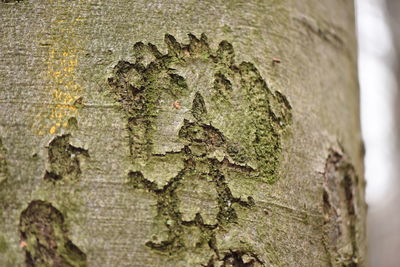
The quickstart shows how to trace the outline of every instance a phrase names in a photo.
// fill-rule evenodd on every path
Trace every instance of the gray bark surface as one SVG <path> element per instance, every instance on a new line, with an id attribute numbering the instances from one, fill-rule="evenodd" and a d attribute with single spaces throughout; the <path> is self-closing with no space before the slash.
<path id="1" fill-rule="evenodd" d="M 0 185 L 0 266 L 327 266 L 364 266 L 366 253 L 364 187 L 359 115 L 354 9 L 351 1 L 329 1 L 309 0 L 277 1 L 25 1 L 0 1 Z"/>

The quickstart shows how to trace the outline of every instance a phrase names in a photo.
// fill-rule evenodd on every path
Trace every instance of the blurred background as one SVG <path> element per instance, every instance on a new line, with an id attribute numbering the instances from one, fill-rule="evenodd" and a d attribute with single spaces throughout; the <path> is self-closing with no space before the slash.
<path id="1" fill-rule="evenodd" d="M 359 50 L 359 78 L 361 90 L 361 119 L 363 135 L 366 150 L 365 161 L 365 176 L 367 180 L 366 196 L 369 207 L 368 211 L 369 257 L 369 267 L 400 267 L 400 205 L 400 89 L 400 0 L 356 0 L 357 29 Z"/>

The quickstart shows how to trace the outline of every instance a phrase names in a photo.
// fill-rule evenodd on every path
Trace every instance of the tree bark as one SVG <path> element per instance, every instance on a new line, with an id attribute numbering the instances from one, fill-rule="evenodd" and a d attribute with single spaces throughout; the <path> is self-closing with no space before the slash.
<path id="1" fill-rule="evenodd" d="M 1 32 L 0 49 L 1 112 L 0 181 L 1 185 L 0 266 L 344 266 L 365 266 L 365 215 L 362 142 L 360 136 L 354 9 L 351 1 L 146 1 L 4 1 L 0 3 Z"/>

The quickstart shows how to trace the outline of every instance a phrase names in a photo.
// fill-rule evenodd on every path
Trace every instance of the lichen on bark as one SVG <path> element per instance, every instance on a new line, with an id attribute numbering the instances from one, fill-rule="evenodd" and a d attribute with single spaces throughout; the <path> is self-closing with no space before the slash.
<path id="1" fill-rule="evenodd" d="M 167 34 L 164 39 L 169 51 L 164 55 L 154 45 L 137 42 L 134 47 L 135 62 L 120 61 L 115 67 L 113 75 L 109 79 L 110 89 L 127 114 L 131 153 L 135 166 L 138 170 L 146 168 L 146 163 L 152 155 L 164 155 L 169 152 L 180 152 L 188 141 L 182 140 L 178 133 L 186 122 L 201 121 L 203 125 L 211 126 L 224 134 L 227 140 L 226 148 L 214 151 L 214 158 L 221 160 L 225 158 L 232 163 L 252 169 L 250 176 L 272 184 L 278 179 L 282 132 L 286 130 L 291 121 L 291 107 L 285 96 L 278 92 L 272 92 L 254 65 L 249 62 L 235 63 L 235 56 L 232 44 L 223 40 L 216 51 L 212 51 L 204 34 L 199 38 L 189 33 L 189 44 L 181 44 L 172 36 Z"/>
<path id="2" fill-rule="evenodd" d="M 121 61 L 115 66 L 112 77 L 108 79 L 110 92 L 120 104 L 126 116 L 132 165 L 132 170 L 129 174 L 129 184 L 135 188 L 147 190 L 155 195 L 158 201 L 158 215 L 155 219 L 154 235 L 145 245 L 157 251 L 171 254 L 203 247 L 207 247 L 214 252 L 213 261 L 231 260 L 235 262 L 244 262 L 238 255 L 252 254 L 251 250 L 232 254 L 233 256 L 219 254 L 215 239 L 215 233 L 237 222 L 238 216 L 235 207 L 251 208 L 255 203 L 252 197 L 235 196 L 232 192 L 227 177 L 245 183 L 247 179 L 256 179 L 269 184 L 275 183 L 279 177 L 279 165 L 281 153 L 281 138 L 291 121 L 291 107 L 285 96 L 278 92 L 272 92 L 254 65 L 249 62 L 235 63 L 235 53 L 232 45 L 226 41 L 221 41 L 216 51 L 211 50 L 206 36 L 202 34 L 200 39 L 189 33 L 189 44 L 181 44 L 172 36 L 167 34 L 164 39 L 168 49 L 168 54 L 161 53 L 155 45 L 138 42 L 134 45 L 134 62 Z M 197 241 L 187 242 L 186 237 L 194 226 L 200 231 L 201 235 L 193 235 Z M 248 267 L 260 261 L 248 260 Z"/>

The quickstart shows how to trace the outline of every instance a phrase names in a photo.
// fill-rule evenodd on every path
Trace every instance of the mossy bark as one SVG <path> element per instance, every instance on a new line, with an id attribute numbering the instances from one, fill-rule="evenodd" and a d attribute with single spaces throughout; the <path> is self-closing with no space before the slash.
<path id="1" fill-rule="evenodd" d="M 365 215 L 362 146 L 360 135 L 353 6 L 350 1 L 323 2 L 315 0 L 289 1 L 123 1 L 1 1 L 0 6 L 2 24 L 0 46 L 1 141 L 0 146 L 0 266 L 339 266 L 365 266 Z"/>

